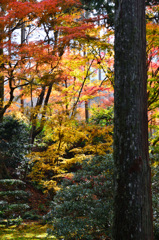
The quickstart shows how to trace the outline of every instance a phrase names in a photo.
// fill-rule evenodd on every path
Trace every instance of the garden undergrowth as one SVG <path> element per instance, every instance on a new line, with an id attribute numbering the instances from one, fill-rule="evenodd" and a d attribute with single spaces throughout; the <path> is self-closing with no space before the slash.
<path id="1" fill-rule="evenodd" d="M 15 240 L 25 240 L 30 239 L 34 240 L 41 239 L 51 239 L 55 240 L 57 239 L 53 236 L 49 236 L 48 238 L 47 232 L 46 234 L 48 226 L 46 225 L 42 225 L 38 222 L 25 222 L 18 226 L 15 225 L 7 227 L 2 225 L 0 225 L 0 239 L 3 240 L 10 240 L 8 239 Z"/>

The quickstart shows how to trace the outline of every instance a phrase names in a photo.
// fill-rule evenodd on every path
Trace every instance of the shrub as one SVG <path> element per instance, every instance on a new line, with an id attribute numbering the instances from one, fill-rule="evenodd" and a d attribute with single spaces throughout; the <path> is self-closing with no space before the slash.
<path id="1" fill-rule="evenodd" d="M 47 216 L 46 219 L 52 222 L 53 226 L 53 230 L 47 231 L 51 234 L 55 235 L 58 239 L 64 237 L 65 240 L 69 239 L 70 240 L 80 239 L 85 240 L 106 239 L 111 236 L 112 221 L 113 215 L 113 161 L 111 155 L 106 155 L 104 156 L 96 156 L 91 159 L 84 160 L 80 167 L 82 167 L 77 172 L 71 175 L 68 174 L 62 181 L 61 188 L 57 193 L 54 199 L 52 209 Z M 154 225 L 154 239 L 159 240 L 159 201 L 158 203 L 159 195 L 159 163 L 155 160 L 152 165 L 152 195 L 153 203 Z"/>
<path id="2" fill-rule="evenodd" d="M 22 217 L 24 218 L 22 219 L 33 220 L 39 220 L 43 218 L 35 212 L 37 211 L 32 210 L 30 211 L 28 211 L 24 213 Z"/>
<path id="3" fill-rule="evenodd" d="M 29 136 L 29 132 L 26 125 L 21 121 L 12 116 L 5 116 L 3 122 L 0 123 L 0 152 L 3 157 L 5 161 L 5 165 L 8 167 L 14 168 L 18 166 L 18 164 L 22 162 L 24 159 L 28 149 Z"/>
<path id="4" fill-rule="evenodd" d="M 153 209 L 154 226 L 154 240 L 158 240 L 159 238 L 159 164 L 158 159 L 156 162 L 155 160 L 153 164 L 152 165 L 152 193 Z"/>
<path id="5" fill-rule="evenodd" d="M 53 203 L 53 207 L 51 211 L 47 216 L 48 220 L 50 218 L 53 223 L 53 230 L 52 234 L 59 238 L 65 235 L 65 239 L 92 239 L 103 239 L 103 237 L 110 236 L 111 231 L 112 215 L 112 203 L 113 195 L 112 188 L 113 190 L 112 182 L 113 164 L 111 155 L 107 155 L 105 156 L 97 156 L 90 159 L 84 160 L 81 166 L 81 169 L 76 172 L 72 177 L 66 176 L 63 181 L 61 190 L 57 192 Z"/>

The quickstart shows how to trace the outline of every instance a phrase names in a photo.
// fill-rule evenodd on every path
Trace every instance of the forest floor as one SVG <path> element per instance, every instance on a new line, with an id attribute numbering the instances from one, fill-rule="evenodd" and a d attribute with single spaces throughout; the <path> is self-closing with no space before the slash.
<path id="1" fill-rule="evenodd" d="M 34 240 L 39 239 L 53 239 L 55 240 L 56 238 L 52 236 L 50 237 L 47 236 L 47 230 L 48 226 L 46 225 L 42 225 L 40 222 L 36 221 L 25 221 L 20 225 L 18 226 L 14 225 L 7 227 L 3 225 L 0 225 L 0 239 L 3 240 L 10 240 L 8 239 L 15 240 L 23 240 L 30 239 Z"/>
<path id="2" fill-rule="evenodd" d="M 9 239 L 13 240 L 40 239 L 53 239 L 55 240 L 56 238 L 52 236 L 48 238 L 47 231 L 48 225 L 44 224 L 42 218 L 49 210 L 49 204 L 50 200 L 48 196 L 49 195 L 44 194 L 39 190 L 35 188 L 32 184 L 28 183 L 26 189 L 26 191 L 30 193 L 30 198 L 29 196 L 28 202 L 30 209 L 28 213 L 28 217 L 25 218 L 19 226 L 17 225 L 13 225 L 9 226 L 3 225 L 0 224 L 0 239 L 3 240 L 9 240 Z"/>

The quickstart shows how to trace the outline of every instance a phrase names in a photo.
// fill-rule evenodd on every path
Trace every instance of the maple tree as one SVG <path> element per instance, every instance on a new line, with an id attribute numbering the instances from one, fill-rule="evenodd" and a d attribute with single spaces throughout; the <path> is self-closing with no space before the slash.
<path id="1" fill-rule="evenodd" d="M 19 91 L 21 87 L 28 86 L 28 88 L 23 88 L 23 92 L 16 92 L 17 96 L 16 95 L 17 100 L 21 96 L 25 97 L 30 94 L 31 105 L 36 109 L 36 113 L 32 108 L 30 117 L 32 122 L 31 139 L 32 144 L 35 137 L 43 128 L 44 120 L 46 109 L 52 89 L 53 84 L 58 82 L 63 79 L 62 71 L 60 62 L 65 50 L 67 46 L 71 47 L 71 41 L 81 37 L 88 38 L 86 31 L 90 26 L 79 18 L 78 13 L 78 9 L 74 7 L 80 3 L 74 1 L 67 1 L 62 3 L 59 1 L 42 1 L 38 2 L 34 1 L 27 2 L 9 1 L 6 7 L 6 15 L 0 19 L 6 31 L 3 43 L 2 49 L 8 49 L 3 56 L 3 80 L 9 84 L 9 101 L 1 108 L 1 117 L 9 107 L 15 98 L 14 93 L 16 89 Z M 16 30 L 24 23 L 26 27 L 29 26 L 29 31 L 27 34 L 26 41 L 22 43 L 14 42 L 11 37 Z M 30 34 L 34 31 L 40 31 L 41 27 L 43 31 L 43 38 L 31 41 L 29 38 Z M 37 127 L 37 122 L 40 115 L 41 117 L 40 126 Z M 37 99 L 36 105 L 33 106 L 33 97 Z M 25 11 L 21 10 L 25 7 Z M 41 110 L 40 114 L 37 112 Z"/>
<path id="2" fill-rule="evenodd" d="M 52 189 L 56 189 L 56 183 L 57 185 L 56 177 L 66 166 L 70 166 L 74 163 L 85 158 L 85 153 L 89 152 L 92 154 L 101 154 L 110 150 L 108 149 L 112 144 L 112 137 L 108 135 L 107 129 L 100 128 L 94 125 L 90 126 L 85 125 L 80 127 L 76 126 L 77 122 L 73 119 L 81 117 L 81 110 L 80 105 L 96 97 L 109 95 L 109 91 L 111 88 L 111 83 L 108 84 L 109 72 L 103 80 L 97 81 L 90 80 L 90 76 L 93 77 L 97 68 L 101 68 L 105 73 L 113 62 L 111 58 L 113 58 L 113 51 L 112 44 L 109 43 L 109 39 L 112 34 L 111 30 L 103 36 L 107 39 L 106 44 L 102 39 L 95 37 L 101 28 L 96 28 L 90 31 L 90 39 L 79 39 L 75 42 L 70 51 L 70 47 L 64 52 L 61 62 L 61 81 L 52 86 L 51 98 L 55 101 L 51 101 L 47 109 L 46 114 L 47 121 L 45 124 L 44 133 L 47 137 L 43 138 L 49 140 L 49 144 L 45 151 L 33 153 L 30 156 L 33 163 L 31 175 L 32 179 L 41 183 L 48 188 Z M 106 136 L 101 144 L 100 143 L 93 144 L 93 139 L 103 135 L 102 131 L 104 131 Z M 72 147 L 81 141 L 86 142 L 83 147 L 78 148 Z M 91 135 L 90 139 L 86 136 L 90 134 L 89 131 L 94 132 L 95 136 Z M 71 154 L 73 156 L 67 159 L 67 155 Z M 112 132 L 111 128 L 108 132 Z M 100 63 L 98 62 L 100 58 Z"/>
<path id="3" fill-rule="evenodd" d="M 27 115 L 31 122 L 30 141 L 32 144 L 36 136 L 43 130 L 45 121 L 50 110 L 50 104 L 57 109 L 60 104 L 64 104 L 66 108 L 66 114 L 72 116 L 76 115 L 77 104 L 84 102 L 87 103 L 89 99 L 95 98 L 95 94 L 100 95 L 108 95 L 98 92 L 109 89 L 104 86 L 105 77 L 101 83 L 96 83 L 90 84 L 89 77 L 95 73 L 97 68 L 101 68 L 106 72 L 108 67 L 107 62 L 113 51 L 111 43 L 106 43 L 100 39 L 99 34 L 100 28 L 95 28 L 91 20 L 85 18 L 81 19 L 81 11 L 76 7 L 81 4 L 76 1 L 68 1 L 61 3 L 61 1 L 4 1 L 5 13 L 1 18 L 2 28 L 6 30 L 2 40 L 1 48 L 2 52 L 1 62 L 2 70 L 2 82 L 1 86 L 2 91 L 1 118 L 8 109 L 12 111 L 19 108 L 19 99 L 21 98 L 24 103 L 23 113 Z M 25 38 L 19 43 L 16 39 L 16 34 L 18 34 L 18 29 L 26 27 L 26 33 Z M 107 39 L 113 33 L 110 31 L 104 35 Z M 5 91 L 5 101 L 3 101 L 3 91 Z M 107 52 L 100 52 L 99 49 L 105 50 L 107 48 Z M 38 31 L 40 39 L 35 38 Z M 64 110 L 60 109 L 58 113 L 62 114 Z M 85 56 L 80 52 L 88 52 Z M 76 53 L 73 56 L 72 52 Z M 98 37 L 95 37 L 97 33 Z M 72 82 L 74 83 L 71 87 Z"/>
<path id="4" fill-rule="evenodd" d="M 14 40 L 12 43 L 12 35 L 14 35 L 16 30 L 21 27 L 21 26 L 23 22 L 23 18 L 27 15 L 29 15 L 32 10 L 31 8 L 27 7 L 29 3 L 22 3 L 17 1 L 9 0 L 7 1 L 1 1 L 1 9 L 0 26 L 1 30 L 0 43 L 1 53 L 0 51 L 1 57 L 1 94 L 0 99 L 1 97 L 0 119 L 3 120 L 3 116 L 6 111 L 11 105 L 15 97 L 14 94 L 17 89 L 22 86 L 28 85 L 28 82 L 23 83 L 21 84 L 17 75 L 17 70 L 22 59 L 21 58 L 18 54 L 19 52 L 19 47 L 21 47 L 21 44 L 18 45 Z M 6 88 L 8 88 L 8 94 L 7 101 L 6 99 Z M 19 9 L 16 13 L 14 8 L 18 9 L 17 8 L 17 6 L 19 6 Z M 25 9 L 25 11 L 22 11 L 22 5 Z M 5 98 L 4 100 L 4 96 L 5 94 Z M 6 101 L 4 102 L 5 99 Z"/>
<path id="5" fill-rule="evenodd" d="M 11 43 L 11 37 L 17 29 L 21 26 L 23 17 L 30 12 L 30 9 L 25 9 L 25 11 L 21 12 L 21 14 L 22 15 L 18 16 L 15 11 L 15 15 L 13 14 L 12 7 L 15 2 L 16 1 L 9 0 L 7 1 L 1 1 L 0 4 L 0 59 L 0 71 L 1 69 L 0 78 L 0 121 L 4 120 L 3 119 L 4 114 L 6 111 L 11 105 L 15 97 L 14 94 L 17 89 L 21 86 L 24 86 L 28 84 L 28 83 L 21 84 L 18 78 L 15 73 L 17 71 L 17 67 L 19 64 L 21 60 L 18 56 L 16 56 L 18 49 L 17 45 L 15 42 Z M 6 173 L 5 168 L 6 170 L 5 161 L 5 157 L 1 151 L 0 163 L 1 167 L 1 172 L 2 174 Z M 7 173 L 6 176 L 7 178 Z"/>
<path id="6" fill-rule="evenodd" d="M 89 98 L 95 97 L 95 93 L 96 93 L 105 88 L 99 83 L 90 84 L 89 77 L 93 75 L 96 70 L 98 64 L 98 55 L 101 59 L 100 66 L 104 67 L 103 63 L 108 57 L 112 51 L 112 45 L 103 43 L 99 39 L 92 36 L 93 32 L 91 31 L 90 37 L 88 34 L 88 29 L 91 27 L 86 23 L 86 36 L 84 37 L 76 38 L 71 46 L 64 45 L 66 50 L 63 54 L 60 63 L 53 73 L 45 76 L 49 78 L 53 77 L 50 88 L 52 89 L 52 94 L 49 90 L 49 96 L 46 95 L 47 102 L 44 101 L 47 105 L 50 95 L 52 99 L 54 99 L 55 104 L 59 102 L 61 104 L 63 103 L 65 106 L 67 114 L 70 114 L 70 116 L 74 116 L 76 113 L 76 108 L 78 103 L 84 101 L 86 102 Z M 110 49 L 108 54 L 105 54 L 101 57 L 97 51 L 102 45 L 103 49 L 109 46 Z M 35 132 L 37 134 L 42 130 L 45 118 L 44 117 L 46 111 L 46 107 L 45 110 L 42 110 L 42 116 L 40 126 Z M 41 107 L 45 94 L 44 96 L 45 89 L 39 96 L 40 105 Z M 37 118 L 38 113 L 33 112 L 34 118 L 38 119 Z M 87 55 L 82 56 L 82 51 L 87 51 Z M 46 67 L 42 62 L 42 67 L 46 72 Z M 112 32 L 111 32 L 107 34 L 108 39 Z M 97 32 L 97 28 L 94 32 L 94 36 Z M 34 123 L 33 127 L 36 128 L 36 123 Z M 84 43 L 88 45 L 84 47 Z M 58 84 L 55 83 L 57 79 Z M 40 73 L 42 72 L 40 67 Z M 51 101 L 50 104 L 54 104 Z M 96 43 L 96 48 L 94 47 Z M 82 67 L 85 65 L 85 68 Z M 61 50 L 61 44 L 60 47 Z M 44 80 L 47 81 L 47 79 Z"/>
<path id="7" fill-rule="evenodd" d="M 104 155 L 105 153 L 112 152 L 112 126 L 102 126 L 95 124 L 88 125 L 87 123 L 80 122 L 73 119 L 69 119 L 68 115 L 64 114 L 64 112 L 60 113 L 56 112 L 49 117 L 45 126 L 45 135 L 44 139 L 45 145 L 45 149 L 41 151 L 32 152 L 29 157 L 33 160 L 31 161 L 32 169 L 30 175 L 31 178 L 38 183 L 48 190 L 53 193 L 59 188 L 57 185 L 57 179 L 62 176 L 73 166 L 77 163 L 83 161 L 87 156 L 100 155 Z"/>

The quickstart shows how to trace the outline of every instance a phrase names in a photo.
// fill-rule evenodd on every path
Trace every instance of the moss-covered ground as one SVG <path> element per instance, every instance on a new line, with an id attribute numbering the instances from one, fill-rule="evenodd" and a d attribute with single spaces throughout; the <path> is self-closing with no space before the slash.
<path id="1" fill-rule="evenodd" d="M 7 227 L 3 225 L 0 225 L 0 239 L 3 240 L 11 239 L 14 240 L 27 240 L 25 239 L 31 240 L 36 239 L 34 240 L 41 239 L 51 239 L 56 240 L 56 238 L 52 236 L 50 237 L 48 237 L 47 232 L 47 225 L 42 225 L 38 222 L 25 222 L 18 226 L 15 225 Z"/>

